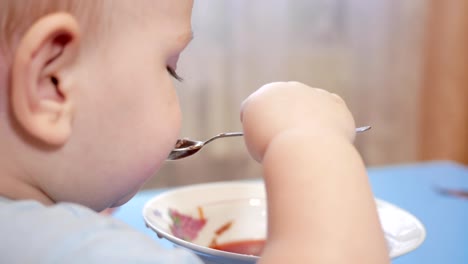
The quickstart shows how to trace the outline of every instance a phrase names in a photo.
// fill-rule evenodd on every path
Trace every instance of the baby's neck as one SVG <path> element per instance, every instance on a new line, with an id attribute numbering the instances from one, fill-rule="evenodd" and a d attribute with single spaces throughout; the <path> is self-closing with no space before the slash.
<path id="1" fill-rule="evenodd" d="M 51 205 L 55 203 L 49 196 L 39 189 L 24 182 L 22 182 L 18 179 L 9 177 L 4 175 L 0 175 L 0 196 L 13 200 L 35 200 L 45 205 Z"/>

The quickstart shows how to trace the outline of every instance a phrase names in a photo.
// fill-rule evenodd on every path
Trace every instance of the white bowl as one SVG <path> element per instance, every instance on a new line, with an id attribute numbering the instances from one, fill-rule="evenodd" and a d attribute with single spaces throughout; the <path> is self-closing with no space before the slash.
<path id="1" fill-rule="evenodd" d="M 143 209 L 143 216 L 147 226 L 154 230 L 159 237 L 167 239 L 177 246 L 191 250 L 202 258 L 205 263 L 221 263 L 225 264 L 254 263 L 258 260 L 257 256 L 227 252 L 215 249 L 209 247 L 214 237 L 216 237 L 217 243 L 221 244 L 235 241 L 264 239 L 266 235 L 266 204 L 264 186 L 262 181 L 248 181 L 246 182 L 223 182 L 193 185 L 179 188 L 164 192 L 156 196 L 146 203 Z M 425 229 L 420 221 L 409 213 L 387 202 L 376 199 L 379 215 L 386 237 L 391 258 L 405 254 L 417 248 L 425 239 Z M 184 240 L 173 235 L 171 228 L 174 224 L 169 209 L 176 209 L 179 213 L 193 217 L 197 222 L 202 218 L 207 219 L 195 239 Z M 231 226 L 219 236 L 214 235 L 218 229 L 229 222 L 233 222 Z"/>

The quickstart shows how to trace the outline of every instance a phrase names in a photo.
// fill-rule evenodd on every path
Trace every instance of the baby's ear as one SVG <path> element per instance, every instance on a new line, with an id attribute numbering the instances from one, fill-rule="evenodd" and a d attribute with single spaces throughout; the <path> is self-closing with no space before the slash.
<path id="1" fill-rule="evenodd" d="M 71 133 L 71 127 L 74 113 L 73 108 L 72 93 L 73 85 L 70 80 L 73 70 L 71 70 L 76 63 L 79 55 L 79 27 L 75 18 L 65 13 L 55 13 L 43 17 L 31 26 L 20 41 L 15 53 L 11 74 L 10 101 L 14 116 L 20 125 L 33 137 L 49 145 L 62 145 L 67 141 Z"/>

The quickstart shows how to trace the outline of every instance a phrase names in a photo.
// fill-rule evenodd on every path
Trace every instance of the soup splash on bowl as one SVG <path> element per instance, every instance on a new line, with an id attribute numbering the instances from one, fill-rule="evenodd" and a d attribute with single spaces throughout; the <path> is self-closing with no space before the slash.
<path id="1" fill-rule="evenodd" d="M 208 247 L 213 249 L 225 251 L 234 253 L 247 255 L 260 256 L 265 243 L 265 239 L 239 240 L 222 243 L 219 242 L 220 237 L 230 229 L 236 223 L 232 220 L 227 222 L 214 231 L 211 241 Z M 169 215 L 172 221 L 172 225 L 170 225 L 170 229 L 173 235 L 176 237 L 190 242 L 196 239 L 199 233 L 204 227 L 207 221 L 207 220 L 204 216 L 204 212 L 203 207 L 199 206 L 198 209 L 199 216 L 195 217 L 183 214 L 174 209 L 169 209 Z"/>

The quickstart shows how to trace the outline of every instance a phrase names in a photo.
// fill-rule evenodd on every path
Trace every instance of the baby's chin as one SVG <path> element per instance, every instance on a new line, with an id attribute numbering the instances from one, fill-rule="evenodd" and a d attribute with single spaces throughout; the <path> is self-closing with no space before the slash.
<path id="1" fill-rule="evenodd" d="M 117 207 L 122 205 L 128 202 L 138 191 L 138 190 L 135 191 L 130 193 L 125 196 L 110 206 L 111 208 L 113 207 Z"/>
<path id="2" fill-rule="evenodd" d="M 161 163 L 153 165 L 148 169 L 142 171 L 138 171 L 132 174 L 132 180 L 126 182 L 126 187 L 131 186 L 131 189 L 125 188 L 122 189 L 122 185 L 119 189 L 114 190 L 114 195 L 117 195 L 112 197 L 111 203 L 109 207 L 111 208 L 120 206 L 126 203 L 137 194 L 145 182 L 154 175 L 156 171 L 160 168 Z"/>

